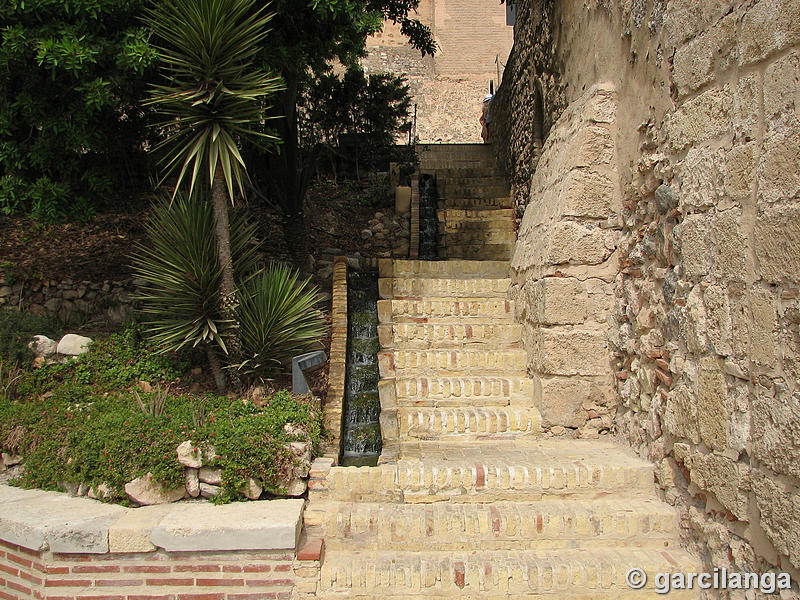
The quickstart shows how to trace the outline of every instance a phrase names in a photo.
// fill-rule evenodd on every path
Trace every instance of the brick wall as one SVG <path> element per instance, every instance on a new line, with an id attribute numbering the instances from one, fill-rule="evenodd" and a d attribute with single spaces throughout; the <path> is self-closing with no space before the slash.
<path id="1" fill-rule="evenodd" d="M 295 586 L 294 552 L 280 551 L 212 553 L 202 552 L 169 553 L 164 551 L 144 554 L 56 554 L 48 552 L 36 552 L 0 540 L 0 600 L 242 600 L 289 599 Z"/>

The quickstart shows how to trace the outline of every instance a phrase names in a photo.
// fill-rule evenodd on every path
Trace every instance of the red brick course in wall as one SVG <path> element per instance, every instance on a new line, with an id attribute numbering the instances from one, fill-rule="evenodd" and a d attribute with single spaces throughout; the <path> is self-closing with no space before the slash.
<path id="1" fill-rule="evenodd" d="M 159 552 L 132 554 L 59 554 L 48 552 L 36 552 L 0 540 L 0 600 L 255 600 L 290 599 L 295 585 L 293 567 L 294 553 L 290 551 L 199 552 Z"/>

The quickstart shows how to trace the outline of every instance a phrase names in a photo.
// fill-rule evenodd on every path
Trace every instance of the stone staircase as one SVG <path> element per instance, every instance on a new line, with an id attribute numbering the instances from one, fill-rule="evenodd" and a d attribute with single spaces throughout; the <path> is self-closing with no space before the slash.
<path id="1" fill-rule="evenodd" d="M 507 298 L 509 265 L 505 260 L 391 261 L 380 261 L 379 306 L 381 427 L 385 445 L 378 467 L 341 468 L 319 459 L 312 468 L 305 522 L 308 535 L 323 537 L 326 549 L 314 598 L 403 599 L 421 598 L 534 599 L 654 598 L 655 573 L 699 570 L 697 561 L 679 547 L 677 513 L 655 497 L 653 466 L 609 441 L 546 438 L 541 435 L 539 414 L 533 403 L 534 383 L 527 375 L 520 326 L 513 321 L 514 305 Z M 484 230 L 470 209 L 446 206 L 443 222 L 450 248 L 490 249 L 489 255 L 509 257 L 513 241 L 484 244 L 470 241 L 488 231 L 513 231 L 513 216 L 503 208 L 485 209 L 491 223 Z M 467 179 L 491 176 L 475 167 L 453 176 L 443 188 L 463 197 L 466 189 L 500 192 L 491 181 L 483 189 Z M 632 590 L 626 583 L 626 573 L 636 566 L 648 574 L 647 590 Z M 671 598 L 696 598 L 696 592 L 672 592 Z"/>

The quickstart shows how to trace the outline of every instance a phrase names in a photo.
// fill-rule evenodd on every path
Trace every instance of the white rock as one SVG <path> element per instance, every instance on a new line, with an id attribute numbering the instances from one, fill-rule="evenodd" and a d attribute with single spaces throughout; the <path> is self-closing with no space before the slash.
<path id="1" fill-rule="evenodd" d="M 250 478 L 245 488 L 244 492 L 246 497 L 251 500 L 258 500 L 263 492 L 263 488 L 257 480 Z"/>
<path id="2" fill-rule="evenodd" d="M 286 490 L 286 496 L 293 497 L 297 497 L 301 496 L 306 492 L 307 486 L 307 480 L 300 478 L 294 478 L 285 485 L 283 486 Z"/>
<path id="3" fill-rule="evenodd" d="M 58 342 L 57 349 L 57 353 L 59 354 L 71 356 L 78 356 L 88 352 L 88 346 L 92 341 L 93 339 L 75 334 L 67 334 Z"/>
<path id="4" fill-rule="evenodd" d="M 161 504 L 178 501 L 184 497 L 185 490 L 184 486 L 172 489 L 165 489 L 160 482 L 154 480 L 152 474 L 148 472 L 146 475 L 135 479 L 125 485 L 125 491 L 130 500 L 141 505 L 148 505 Z"/>
<path id="5" fill-rule="evenodd" d="M 96 499 L 103 499 L 108 498 L 111 494 L 111 490 L 109 486 L 105 483 L 101 483 L 96 487 L 89 488 L 87 495 L 89 498 Z"/>
<path id="6" fill-rule="evenodd" d="M 188 493 L 191 497 L 195 497 L 199 496 L 200 492 L 200 484 L 198 474 L 198 469 L 194 468 L 187 468 L 185 472 L 186 478 L 186 488 Z"/>
<path id="7" fill-rule="evenodd" d="M 199 480 L 202 482 L 217 486 L 221 484 L 222 472 L 223 470 L 209 467 L 203 467 L 199 469 Z"/>
<path id="8" fill-rule="evenodd" d="M 36 335 L 28 345 L 29 348 L 37 358 L 42 357 L 49 357 L 57 352 L 58 343 L 48 337 L 41 335 Z"/>
<path id="9" fill-rule="evenodd" d="M 3 464 L 7 467 L 13 466 L 21 463 L 23 459 L 22 456 L 8 453 L 3 451 L 1 455 Z"/>
<path id="10" fill-rule="evenodd" d="M 199 447 L 194 445 L 191 440 L 187 440 L 176 447 L 177 458 L 178 462 L 187 467 L 197 469 L 201 467 L 203 463 L 202 453 Z"/>
<path id="11" fill-rule="evenodd" d="M 218 494 L 220 490 L 219 486 L 209 484 L 202 482 L 199 484 L 200 490 L 200 495 L 205 498 L 212 498 Z"/>

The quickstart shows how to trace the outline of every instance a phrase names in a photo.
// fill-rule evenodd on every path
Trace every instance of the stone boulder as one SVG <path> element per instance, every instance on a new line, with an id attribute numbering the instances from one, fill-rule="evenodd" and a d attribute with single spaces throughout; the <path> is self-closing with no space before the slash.
<path id="1" fill-rule="evenodd" d="M 88 352 L 88 346 L 92 341 L 93 339 L 75 334 L 67 334 L 58 342 L 57 349 L 57 353 L 68 356 L 78 356 Z"/>
<path id="2" fill-rule="evenodd" d="M 222 470 L 217 468 L 207 467 L 202 467 L 199 471 L 199 479 L 201 482 L 217 486 L 221 484 L 222 478 Z"/>
<path id="3" fill-rule="evenodd" d="M 167 489 L 159 482 L 153 479 L 152 474 L 148 472 L 146 475 L 135 479 L 126 484 L 124 488 L 127 496 L 131 501 L 140 505 L 151 505 L 175 502 L 183 498 L 186 491 L 185 485 L 172 489 Z"/>
<path id="4" fill-rule="evenodd" d="M 58 343 L 51 339 L 43 335 L 35 335 L 28 345 L 29 348 L 37 358 L 42 357 L 47 358 L 57 353 Z"/>
<path id="5" fill-rule="evenodd" d="M 178 462 L 186 467 L 197 469 L 203 465 L 203 458 L 201 449 L 193 444 L 192 440 L 186 440 L 176 447 L 177 458 Z"/>

